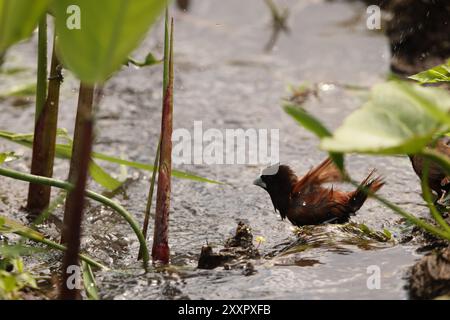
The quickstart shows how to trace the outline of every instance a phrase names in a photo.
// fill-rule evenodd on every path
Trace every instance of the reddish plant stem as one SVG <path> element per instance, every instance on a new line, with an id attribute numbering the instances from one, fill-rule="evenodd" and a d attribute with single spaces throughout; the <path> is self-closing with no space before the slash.
<path id="1" fill-rule="evenodd" d="M 168 229 L 171 191 L 172 141 L 171 141 L 173 125 L 173 18 L 171 21 L 170 39 L 169 60 L 169 80 L 163 96 L 163 105 L 161 125 L 161 148 L 160 153 L 156 209 L 154 235 L 152 253 L 153 263 L 169 264 L 170 249 L 168 243 Z"/>
<path id="2" fill-rule="evenodd" d="M 60 64 L 55 51 L 55 43 L 56 37 L 54 37 L 50 75 L 48 87 L 48 95 L 45 84 L 45 92 L 41 92 L 37 98 L 44 101 L 44 103 L 37 101 L 37 105 L 42 103 L 42 106 L 36 109 L 36 120 L 34 133 L 32 157 L 31 174 L 47 177 L 52 177 L 53 173 L 53 166 L 54 162 L 58 115 L 60 86 L 62 79 L 60 72 Z M 30 218 L 35 218 L 48 207 L 50 201 L 51 187 L 38 184 L 30 183 L 28 192 L 27 207 Z M 45 73 L 45 82 L 47 81 L 46 70 L 41 70 L 37 73 Z M 40 65 L 38 69 L 46 68 L 47 64 L 45 62 L 44 66 Z M 39 32 L 47 32 L 43 30 Z"/>
<path id="3" fill-rule="evenodd" d="M 67 272 L 70 266 L 79 266 L 79 260 L 78 256 L 80 247 L 81 227 L 83 212 L 85 192 L 88 175 L 88 168 L 92 149 L 93 133 L 93 99 L 94 87 L 89 85 L 81 84 L 80 87 L 72 154 L 69 175 L 69 182 L 74 185 L 74 189 L 68 193 L 65 206 L 62 236 L 62 243 L 66 245 L 67 249 L 64 256 L 62 271 L 62 281 L 60 286 L 59 299 L 66 300 L 80 299 L 80 295 L 79 288 L 70 286 L 71 282 L 69 278 L 74 275 Z"/>

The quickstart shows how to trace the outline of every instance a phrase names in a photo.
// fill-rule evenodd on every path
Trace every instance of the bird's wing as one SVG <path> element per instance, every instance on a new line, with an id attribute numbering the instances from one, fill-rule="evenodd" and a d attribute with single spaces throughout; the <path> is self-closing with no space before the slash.
<path id="1" fill-rule="evenodd" d="M 298 180 L 293 187 L 292 194 L 295 194 L 299 192 L 304 189 L 315 189 L 323 183 L 330 182 L 342 181 L 342 175 L 339 170 L 334 164 L 330 157 L 328 158 L 316 167 L 312 169 L 305 175 Z"/>
<path id="2" fill-rule="evenodd" d="M 348 192 L 344 192 L 337 190 L 333 190 L 333 188 L 320 188 L 320 187 L 315 190 L 304 195 L 299 196 L 297 202 L 299 213 L 306 215 L 318 223 L 336 219 L 342 218 L 350 214 L 351 210 L 348 205 L 348 202 L 350 198 L 350 194 Z"/>

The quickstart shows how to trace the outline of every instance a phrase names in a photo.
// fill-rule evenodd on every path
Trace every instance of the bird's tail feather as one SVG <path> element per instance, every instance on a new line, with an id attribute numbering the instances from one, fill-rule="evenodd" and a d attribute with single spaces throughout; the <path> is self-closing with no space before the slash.
<path id="1" fill-rule="evenodd" d="M 328 182 L 333 182 L 342 181 L 342 175 L 338 168 L 336 167 L 331 158 L 327 158 L 320 164 L 316 167 L 310 170 L 306 175 L 299 179 L 297 183 L 293 186 L 293 193 L 296 193 L 306 186 L 309 185 L 319 185 Z"/>
<path id="2" fill-rule="evenodd" d="M 353 193 L 349 203 L 351 207 L 354 212 L 359 210 L 366 200 L 369 195 L 378 191 L 384 184 L 383 178 L 379 176 L 374 178 L 373 177 L 375 173 L 375 169 L 370 172 L 370 173 L 360 184 L 357 189 Z"/>

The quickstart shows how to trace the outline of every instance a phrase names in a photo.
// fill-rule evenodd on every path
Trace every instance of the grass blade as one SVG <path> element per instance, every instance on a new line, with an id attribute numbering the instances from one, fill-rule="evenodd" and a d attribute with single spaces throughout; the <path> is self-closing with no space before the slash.
<path id="1" fill-rule="evenodd" d="M 50 240 L 46 238 L 42 234 L 37 231 L 27 227 L 5 216 L 0 216 L 0 233 L 14 233 L 28 239 L 36 242 L 41 243 L 53 249 L 64 251 L 66 250 L 65 246 Z M 108 270 L 108 268 L 100 263 L 83 254 L 79 254 L 79 258 L 84 261 L 90 265 L 101 269 Z"/>
<path id="2" fill-rule="evenodd" d="M 144 221 L 143 225 L 142 232 L 146 240 L 147 238 L 148 228 L 150 217 L 151 207 L 153 199 L 154 189 L 156 178 L 158 165 L 157 167 L 160 155 L 160 149 L 161 141 L 159 138 L 158 143 L 158 145 L 157 150 L 154 161 L 154 165 L 151 179 L 150 184 L 149 194 L 148 195 L 146 207 L 144 214 Z M 138 256 L 138 260 L 142 259 L 142 248 L 140 248 Z"/>
<path id="3" fill-rule="evenodd" d="M 93 158 L 125 166 L 148 171 L 153 172 L 154 166 L 146 163 L 132 161 L 97 152 L 92 152 L 91 157 Z M 0 138 L 2 138 L 10 141 L 30 148 L 32 144 L 33 134 L 18 134 L 6 131 L 0 131 Z M 178 178 L 207 183 L 216 184 L 225 184 L 225 183 L 209 179 L 196 175 L 182 171 L 176 170 L 172 170 L 172 176 Z M 55 150 L 57 158 L 70 159 L 71 157 L 71 144 L 56 144 L 56 148 Z"/>
<path id="4" fill-rule="evenodd" d="M 89 300 L 99 300 L 98 292 L 96 282 L 90 265 L 84 261 L 82 261 L 83 276 L 84 288 L 85 288 L 86 294 Z"/>

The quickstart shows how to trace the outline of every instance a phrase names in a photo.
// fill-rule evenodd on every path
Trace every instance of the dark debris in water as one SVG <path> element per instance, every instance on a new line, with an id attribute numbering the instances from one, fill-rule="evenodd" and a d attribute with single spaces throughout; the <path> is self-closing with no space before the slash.
<path id="1" fill-rule="evenodd" d="M 242 222 L 239 222 L 234 236 L 226 240 L 224 247 L 216 253 L 210 245 L 203 246 L 201 252 L 198 262 L 198 269 L 213 269 L 222 266 L 227 270 L 231 269 L 242 268 L 245 275 L 250 275 L 256 272 L 252 263 L 248 260 L 261 257 L 258 249 L 253 246 L 253 235 L 249 226 L 248 226 Z"/>
<path id="2" fill-rule="evenodd" d="M 450 245 L 447 248 L 435 251 L 425 256 L 416 264 L 412 267 L 411 272 L 409 285 L 410 295 L 412 299 L 432 299 L 442 297 L 450 298 Z"/>
<path id="3" fill-rule="evenodd" d="M 403 234 L 399 242 L 402 244 L 413 244 L 418 246 L 416 251 L 419 253 L 426 253 L 432 250 L 441 249 L 447 247 L 448 243 L 446 240 L 439 238 L 432 234 L 416 226 L 410 226 L 410 231 Z M 436 224 L 432 220 L 426 219 L 429 224 Z M 447 223 L 449 223 L 449 219 L 447 217 Z"/>

